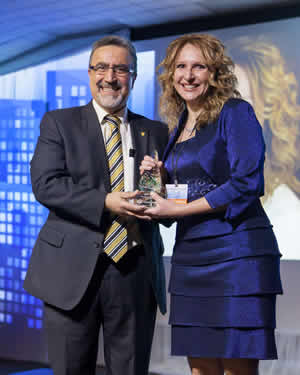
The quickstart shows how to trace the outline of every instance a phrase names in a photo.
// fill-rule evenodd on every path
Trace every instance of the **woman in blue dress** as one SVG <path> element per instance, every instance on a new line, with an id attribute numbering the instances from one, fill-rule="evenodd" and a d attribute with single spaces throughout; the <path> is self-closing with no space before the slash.
<path id="1" fill-rule="evenodd" d="M 166 57 L 160 65 L 162 72 L 159 78 L 162 89 L 160 104 L 161 113 L 169 126 L 171 135 L 163 160 L 158 162 L 146 155 L 140 168 L 141 172 L 160 167 L 181 204 L 171 199 L 165 199 L 152 192 L 157 206 L 144 212 L 155 219 L 173 218 L 177 220 L 176 240 L 173 253 L 169 290 L 171 294 L 170 323 L 172 327 L 172 355 L 187 356 L 192 375 L 203 375 L 257 375 L 259 359 L 276 359 L 277 355 L 274 335 L 276 295 L 282 293 L 279 269 L 280 254 L 272 228 L 260 202 L 264 189 L 263 171 L 265 147 L 261 127 L 250 104 L 241 99 L 236 87 L 237 79 L 233 72 L 234 64 L 226 54 L 220 41 L 210 35 L 193 34 L 179 37 L 168 46 Z"/>

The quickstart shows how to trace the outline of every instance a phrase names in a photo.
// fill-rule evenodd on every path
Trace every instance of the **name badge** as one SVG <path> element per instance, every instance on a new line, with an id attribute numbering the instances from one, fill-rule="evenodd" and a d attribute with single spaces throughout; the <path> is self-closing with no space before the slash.
<path id="1" fill-rule="evenodd" d="M 188 189 L 188 185 L 186 184 L 177 184 L 179 185 L 171 184 L 166 184 L 165 187 L 166 187 L 167 197 L 168 200 L 171 200 L 178 204 L 185 204 L 187 203 Z"/>

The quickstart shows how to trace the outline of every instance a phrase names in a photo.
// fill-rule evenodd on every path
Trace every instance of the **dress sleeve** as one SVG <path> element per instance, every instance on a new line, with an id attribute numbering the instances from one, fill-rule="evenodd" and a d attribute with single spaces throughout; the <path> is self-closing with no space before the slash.
<path id="1" fill-rule="evenodd" d="M 237 105 L 229 107 L 220 120 L 221 132 L 226 144 L 227 155 L 230 167 L 230 175 L 227 181 L 205 195 L 206 199 L 212 208 L 217 208 L 221 206 L 226 206 L 225 219 L 233 220 L 249 207 L 256 199 L 264 193 L 264 184 L 263 169 L 265 154 L 265 146 L 261 127 L 250 104 L 244 101 L 240 101 Z"/>

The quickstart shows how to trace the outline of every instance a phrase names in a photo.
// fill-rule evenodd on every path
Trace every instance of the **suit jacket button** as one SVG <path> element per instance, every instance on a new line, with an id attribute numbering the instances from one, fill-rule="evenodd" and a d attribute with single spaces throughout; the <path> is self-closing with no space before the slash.
<path id="1" fill-rule="evenodd" d="M 94 246 L 97 248 L 100 248 L 100 244 L 96 242 L 94 242 Z"/>

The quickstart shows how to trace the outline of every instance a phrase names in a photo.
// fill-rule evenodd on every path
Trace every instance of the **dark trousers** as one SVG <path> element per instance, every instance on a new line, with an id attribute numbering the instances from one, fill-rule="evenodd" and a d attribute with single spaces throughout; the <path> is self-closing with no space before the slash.
<path id="1" fill-rule="evenodd" d="M 98 348 L 98 339 L 100 327 L 102 326 L 104 339 L 104 356 L 107 375 L 144 375 L 148 374 L 151 347 L 153 336 L 156 313 L 156 303 L 150 282 L 149 267 L 145 256 L 143 247 L 137 247 L 124 256 L 116 265 L 107 258 L 105 254 L 101 254 L 92 279 L 86 294 L 80 304 L 74 309 L 70 311 L 61 310 L 45 303 L 45 325 L 48 343 L 48 354 L 50 363 L 55 375 L 94 375 L 95 371 Z"/>

